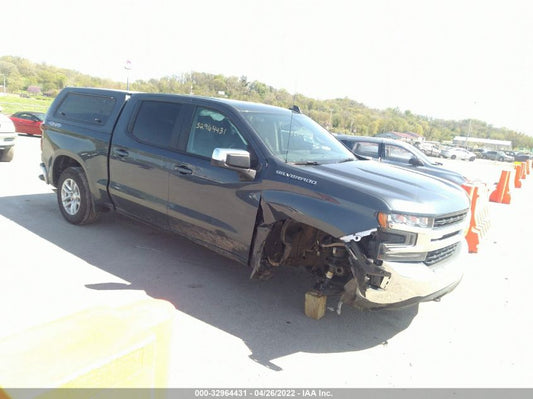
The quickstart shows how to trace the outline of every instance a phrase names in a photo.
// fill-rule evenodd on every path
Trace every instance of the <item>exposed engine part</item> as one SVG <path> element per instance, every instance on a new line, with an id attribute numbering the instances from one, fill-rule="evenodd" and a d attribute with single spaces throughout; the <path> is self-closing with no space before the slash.
<path id="1" fill-rule="evenodd" d="M 349 259 L 353 267 L 355 262 L 356 266 L 360 266 L 367 275 L 372 276 L 390 277 L 392 275 L 390 273 L 382 269 L 377 266 L 366 257 L 359 247 L 359 245 L 354 241 L 352 241 L 348 243 L 347 242 L 346 246 L 351 255 Z"/>
<path id="2" fill-rule="evenodd" d="M 262 279 L 270 278 L 277 267 L 286 266 L 305 267 L 315 276 L 316 280 L 313 290 L 323 295 L 332 296 L 340 295 L 340 300 L 337 306 L 337 314 L 341 311 L 342 304 L 346 303 L 358 307 L 357 303 L 364 303 L 366 290 L 370 287 L 377 289 L 385 289 L 390 279 L 390 273 L 382 269 L 378 263 L 370 259 L 368 254 L 372 252 L 372 245 L 375 229 L 350 235 L 351 240 L 345 241 L 348 236 L 343 237 L 341 241 L 311 226 L 292 220 L 282 220 L 269 225 L 261 225 L 257 228 L 251 264 L 253 268 L 251 277 Z"/>
<path id="3" fill-rule="evenodd" d="M 339 301 L 353 306 L 360 298 L 364 298 L 366 290 L 369 285 L 376 286 L 380 288 L 385 288 L 392 274 L 382 269 L 369 260 L 361 250 L 357 242 L 351 241 L 346 244 L 346 247 L 350 253 L 349 261 L 350 261 L 353 278 L 346 283 L 344 287 L 344 292 Z M 340 310 L 340 306 L 337 308 Z"/>
<path id="4" fill-rule="evenodd" d="M 335 243 L 325 244 L 321 244 L 322 249 L 323 248 L 338 247 L 344 247 L 345 245 L 344 243 L 340 242 L 333 242 Z"/>
<path id="5" fill-rule="evenodd" d="M 317 283 L 315 284 L 314 289 L 316 291 L 322 295 L 326 295 L 329 294 L 325 291 L 329 288 L 332 279 L 335 275 L 334 271 L 330 268 L 325 274 L 326 275 L 322 278 L 318 279 Z"/>
<path id="6" fill-rule="evenodd" d="M 373 229 L 372 229 L 352 234 L 347 236 L 341 237 L 341 240 L 345 242 L 346 243 L 353 242 L 357 242 L 361 241 L 361 239 L 374 233 L 377 231 L 377 228 Z"/>
<path id="7" fill-rule="evenodd" d="M 316 265 L 318 260 L 323 254 L 318 243 L 326 235 L 310 226 L 289 220 L 275 223 L 266 241 L 264 252 L 264 257 L 270 265 L 275 266 L 285 265 L 294 266 L 302 266 L 307 267 Z"/>

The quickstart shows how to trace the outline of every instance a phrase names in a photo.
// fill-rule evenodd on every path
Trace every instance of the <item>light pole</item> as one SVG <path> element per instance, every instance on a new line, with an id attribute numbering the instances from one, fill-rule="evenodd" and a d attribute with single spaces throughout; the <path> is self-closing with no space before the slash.
<path id="1" fill-rule="evenodd" d="M 468 142 L 470 138 L 472 129 L 472 118 L 469 119 L 469 120 L 467 136 L 465 143 L 465 147 L 468 149 Z M 474 107 L 477 103 L 475 100 L 473 103 Z"/>
<path id="2" fill-rule="evenodd" d="M 124 68 L 125 69 L 127 70 L 127 89 L 129 92 L 129 71 L 132 69 L 131 62 L 130 60 L 126 60 L 126 62 Z"/>
<path id="3" fill-rule="evenodd" d="M 470 118 L 469 121 L 467 136 L 465 143 L 465 146 L 468 151 L 468 143 L 471 133 L 471 124 L 472 120 Z"/>
<path id="4" fill-rule="evenodd" d="M 6 75 L 4 74 L 2 74 L 3 78 L 3 93 L 6 94 Z"/>

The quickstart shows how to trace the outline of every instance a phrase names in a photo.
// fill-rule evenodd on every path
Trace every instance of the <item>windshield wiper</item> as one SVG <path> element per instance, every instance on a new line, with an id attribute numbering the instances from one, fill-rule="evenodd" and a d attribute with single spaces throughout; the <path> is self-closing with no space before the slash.
<path id="1" fill-rule="evenodd" d="M 343 163 L 347 162 L 354 161 L 357 159 L 355 158 L 348 158 L 341 160 L 336 163 Z"/>
<path id="2" fill-rule="evenodd" d="M 294 162 L 294 165 L 320 165 L 320 163 L 316 161 L 311 161 L 307 160 L 309 161 Z"/>

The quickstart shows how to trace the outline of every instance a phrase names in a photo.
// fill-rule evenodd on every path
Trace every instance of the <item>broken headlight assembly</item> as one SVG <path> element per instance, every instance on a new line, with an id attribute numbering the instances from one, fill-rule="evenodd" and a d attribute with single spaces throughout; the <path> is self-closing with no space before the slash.
<path id="1" fill-rule="evenodd" d="M 378 221 L 381 227 L 388 230 L 397 229 L 401 230 L 407 228 L 410 230 L 414 228 L 431 229 L 433 226 L 434 219 L 426 216 L 421 216 L 411 215 L 396 213 L 387 213 L 379 212 L 378 215 Z"/>
<path id="2" fill-rule="evenodd" d="M 377 250 L 376 259 L 383 261 L 412 262 L 419 262 L 424 261 L 427 255 L 427 251 L 416 247 L 418 239 L 418 235 L 432 229 L 434 221 L 432 217 L 395 213 L 383 213 L 379 212 L 377 218 L 381 228 L 378 234 L 378 240 L 379 244 Z"/>

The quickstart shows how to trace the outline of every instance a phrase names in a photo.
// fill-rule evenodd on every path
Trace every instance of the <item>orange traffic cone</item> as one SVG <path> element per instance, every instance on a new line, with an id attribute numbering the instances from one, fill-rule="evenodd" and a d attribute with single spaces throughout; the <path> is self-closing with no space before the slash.
<path id="1" fill-rule="evenodd" d="M 480 240 L 480 236 L 479 231 L 476 226 L 476 209 L 478 194 L 478 187 L 466 184 L 462 186 L 468 194 L 470 199 L 470 209 L 471 213 L 470 224 L 465 237 L 468 243 L 469 253 L 477 253 Z"/>
<path id="2" fill-rule="evenodd" d="M 476 203 L 475 216 L 475 227 L 479 232 L 481 240 L 485 237 L 491 225 L 489 203 L 489 195 L 490 191 L 485 183 L 480 185 L 477 185 L 478 189 L 478 195 Z"/>
<path id="3" fill-rule="evenodd" d="M 515 170 L 514 187 L 517 188 L 521 188 L 522 186 L 520 179 L 521 179 L 522 173 L 522 164 L 520 163 L 515 163 Z"/>
<path id="4" fill-rule="evenodd" d="M 524 167 L 525 177 L 531 173 L 529 169 L 529 161 L 525 161 L 527 162 L 522 162 L 522 164 Z"/>
<path id="5" fill-rule="evenodd" d="M 490 195 L 489 200 L 492 202 L 510 204 L 511 200 L 511 196 L 509 191 L 510 171 L 502 171 L 501 176 L 496 188 Z"/>

